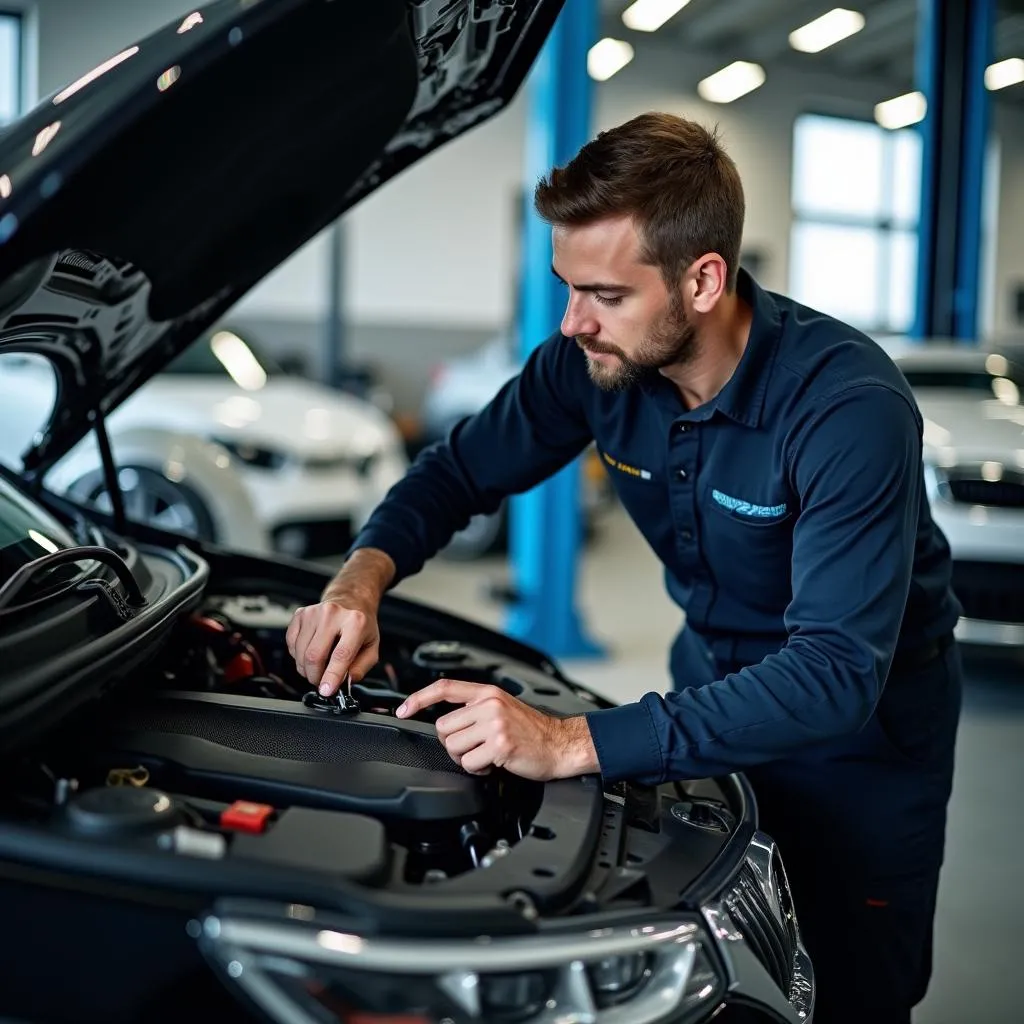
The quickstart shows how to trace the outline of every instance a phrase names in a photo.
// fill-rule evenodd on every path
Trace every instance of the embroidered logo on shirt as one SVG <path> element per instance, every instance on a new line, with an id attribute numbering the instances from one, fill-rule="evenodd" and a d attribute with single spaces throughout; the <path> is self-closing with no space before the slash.
<path id="1" fill-rule="evenodd" d="M 610 466 L 624 473 L 644 480 L 648 480 L 652 479 L 652 474 L 647 470 L 634 467 L 618 460 L 611 456 L 606 452 L 602 452 L 602 456 L 605 462 Z"/>
<path id="2" fill-rule="evenodd" d="M 753 518 L 773 518 L 783 515 L 787 510 L 786 503 L 769 506 L 755 504 L 736 498 L 715 489 L 711 491 L 713 499 L 720 505 L 741 515 L 749 516 Z"/>

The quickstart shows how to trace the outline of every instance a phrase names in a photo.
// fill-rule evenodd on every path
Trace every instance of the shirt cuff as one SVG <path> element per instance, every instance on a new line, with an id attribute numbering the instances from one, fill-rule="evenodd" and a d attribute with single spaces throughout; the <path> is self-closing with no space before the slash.
<path id="1" fill-rule="evenodd" d="M 390 557 L 396 566 L 396 571 L 388 589 L 394 587 L 405 578 L 419 571 L 423 565 L 423 558 L 415 549 L 414 545 L 409 544 L 400 533 L 380 526 L 370 525 L 359 532 L 351 544 L 345 556 L 345 561 L 358 550 L 364 548 L 372 548 L 382 551 Z"/>
<path id="2" fill-rule="evenodd" d="M 662 777 L 664 762 L 652 715 L 645 701 L 586 713 L 585 717 L 589 726 L 603 779 L 608 782 L 656 777 Z"/>

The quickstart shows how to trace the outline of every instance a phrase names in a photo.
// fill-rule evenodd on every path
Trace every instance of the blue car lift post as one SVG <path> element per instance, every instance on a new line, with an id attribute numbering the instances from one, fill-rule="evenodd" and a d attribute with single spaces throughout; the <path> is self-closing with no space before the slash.
<path id="1" fill-rule="evenodd" d="M 591 86 L 587 68 L 587 54 L 596 37 L 597 17 L 596 0 L 567 0 L 528 80 L 524 233 L 522 241 L 521 295 L 518 336 L 522 359 L 559 327 L 564 310 L 564 293 L 551 272 L 552 249 L 549 226 L 532 209 L 532 186 L 554 166 L 566 163 L 589 138 L 591 118 Z M 587 634 L 575 602 L 581 527 L 580 468 L 578 460 L 542 484 L 510 501 L 510 553 L 513 599 L 504 628 L 511 636 L 536 646 L 556 658 L 604 656 L 604 648 Z"/>
<path id="2" fill-rule="evenodd" d="M 912 332 L 915 339 L 949 338 L 976 343 L 979 332 L 979 305 L 983 199 L 987 144 L 989 100 L 984 84 L 984 71 L 991 57 L 996 0 L 918 0 L 919 20 L 916 68 L 918 87 L 927 100 L 926 115 L 920 126 L 922 145 L 922 186 L 915 324 Z"/>

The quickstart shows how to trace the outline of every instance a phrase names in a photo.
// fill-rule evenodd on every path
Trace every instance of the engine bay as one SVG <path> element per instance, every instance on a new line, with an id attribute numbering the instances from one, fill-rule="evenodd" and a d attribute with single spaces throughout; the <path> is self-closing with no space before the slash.
<path id="1" fill-rule="evenodd" d="M 389 597 L 382 608 L 380 658 L 366 678 L 323 700 L 298 673 L 286 645 L 286 631 L 297 606 L 316 597 L 287 582 L 221 577 L 216 571 L 202 596 L 178 616 L 154 655 L 47 733 L 7 767 L 7 784 L 0 789 L 0 820 L 75 845 L 80 853 L 127 852 L 154 871 L 169 857 L 198 871 L 222 867 L 233 880 L 251 877 L 258 888 L 293 892 L 299 879 L 335 893 L 337 906 L 351 906 L 352 893 L 363 893 L 379 913 L 380 897 L 397 898 L 407 914 L 472 905 L 493 915 L 496 906 L 528 919 L 624 904 L 644 906 L 675 899 L 718 855 L 742 816 L 719 784 L 709 780 L 654 788 L 631 785 L 604 787 L 597 776 L 536 784 L 502 771 L 470 776 L 450 757 L 435 733 L 434 721 L 454 706 L 439 704 L 410 719 L 397 719 L 395 709 L 414 691 L 444 676 L 495 685 L 553 715 L 577 715 L 602 704 L 601 698 L 567 680 L 537 652 L 433 609 Z M 695 810 L 689 816 L 671 812 L 682 805 Z"/>

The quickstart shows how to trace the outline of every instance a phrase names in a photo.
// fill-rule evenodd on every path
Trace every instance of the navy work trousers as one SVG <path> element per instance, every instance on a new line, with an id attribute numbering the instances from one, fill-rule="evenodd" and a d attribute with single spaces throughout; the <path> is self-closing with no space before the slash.
<path id="1" fill-rule="evenodd" d="M 931 976 L 933 923 L 945 840 L 947 808 L 952 786 L 955 742 L 961 704 L 962 669 L 958 646 L 950 641 L 931 656 L 903 658 L 895 663 L 875 712 L 860 732 L 789 758 L 745 771 L 756 793 L 760 827 L 778 843 L 791 885 L 802 936 L 814 967 L 817 988 L 814 1024 L 910 1024 L 912 1008 L 923 999 Z M 702 639 L 685 626 L 672 646 L 671 671 L 676 688 L 699 685 L 743 666 L 721 660 L 733 644 Z"/>

